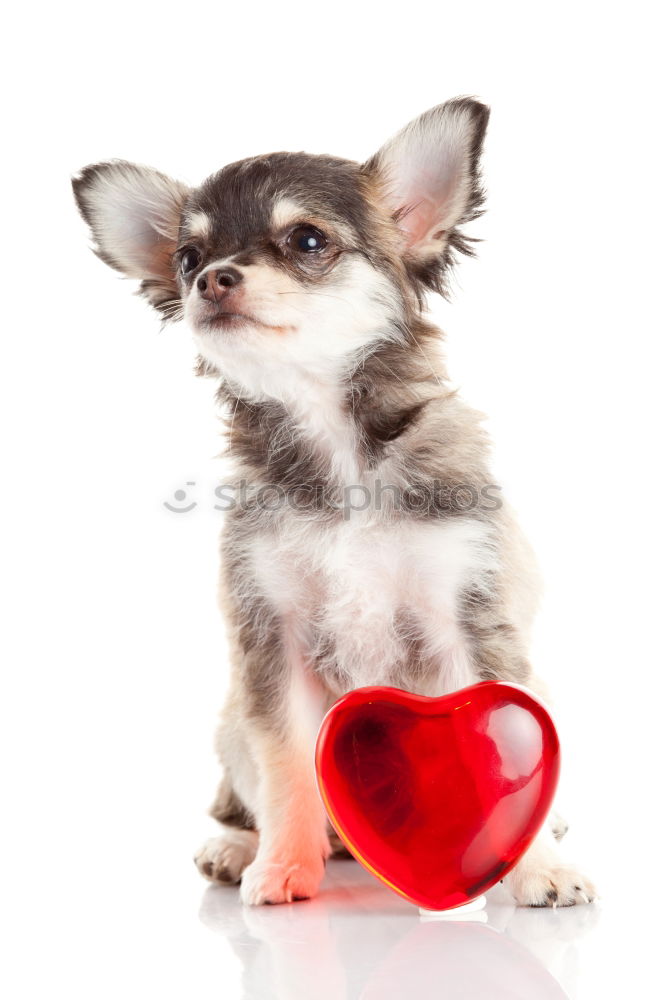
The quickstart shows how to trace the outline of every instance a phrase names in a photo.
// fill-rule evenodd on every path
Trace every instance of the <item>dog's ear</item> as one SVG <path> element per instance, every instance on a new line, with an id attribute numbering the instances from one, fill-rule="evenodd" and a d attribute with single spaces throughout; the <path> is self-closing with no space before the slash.
<path id="1" fill-rule="evenodd" d="M 472 254 L 471 240 L 460 233 L 457 227 L 481 215 L 484 197 L 479 175 L 479 160 L 489 115 L 489 108 L 473 98 L 460 97 L 435 107 L 410 123 L 385 144 L 363 167 L 364 172 L 378 182 L 383 200 L 402 232 L 406 262 L 413 276 L 429 287 L 443 292 L 446 267 L 451 263 L 451 250 L 456 249 L 467 254 Z"/>
<path id="2" fill-rule="evenodd" d="M 91 230 L 94 251 L 105 262 L 128 277 L 141 280 L 140 292 L 168 319 L 177 317 L 180 307 L 180 294 L 176 283 L 172 257 L 177 247 L 180 219 L 188 191 L 186 186 L 152 169 L 124 161 L 113 161 L 85 167 L 72 181 L 75 198 L 80 211 Z"/>

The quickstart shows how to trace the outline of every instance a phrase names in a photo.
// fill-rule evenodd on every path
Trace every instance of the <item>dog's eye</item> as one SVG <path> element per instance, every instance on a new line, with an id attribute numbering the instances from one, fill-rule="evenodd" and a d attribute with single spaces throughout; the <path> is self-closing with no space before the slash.
<path id="1" fill-rule="evenodd" d="M 184 252 L 181 258 L 181 271 L 183 275 L 186 275 L 197 267 L 201 261 L 201 255 L 198 250 L 191 248 Z"/>
<path id="2" fill-rule="evenodd" d="M 319 252 L 325 248 L 327 244 L 326 236 L 313 226 L 299 226 L 291 232 L 287 242 L 291 249 L 307 254 Z"/>

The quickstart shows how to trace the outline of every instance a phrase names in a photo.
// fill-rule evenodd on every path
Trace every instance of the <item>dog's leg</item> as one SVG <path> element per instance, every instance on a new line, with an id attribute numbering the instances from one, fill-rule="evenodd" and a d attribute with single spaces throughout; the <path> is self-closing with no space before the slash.
<path id="1" fill-rule="evenodd" d="M 227 620 L 231 668 L 230 689 L 217 737 L 217 747 L 225 775 L 211 812 L 225 827 L 223 834 L 204 845 L 196 860 L 204 876 L 226 882 L 241 880 L 241 897 L 245 903 L 283 902 L 315 895 L 323 873 L 325 858 L 331 854 L 325 812 L 317 789 L 314 761 L 314 747 L 318 728 L 330 697 L 314 675 L 306 654 L 307 643 L 294 602 L 279 609 L 258 591 L 253 561 L 239 558 L 238 538 L 232 534 L 228 540 L 220 596 Z M 229 824 L 247 828 L 230 831 Z"/>
<path id="2" fill-rule="evenodd" d="M 232 774 L 239 787 L 245 787 L 246 797 L 251 799 L 252 776 L 247 773 L 252 767 L 241 737 L 234 729 L 233 722 L 229 718 L 229 728 L 223 722 L 218 738 L 218 749 L 225 773 L 210 811 L 211 815 L 222 824 L 223 832 L 207 841 L 195 856 L 195 862 L 202 875 L 212 881 L 227 884 L 239 883 L 244 869 L 253 861 L 257 851 L 258 841 L 254 818 L 248 805 L 240 797 L 232 784 Z M 230 741 L 234 745 L 233 755 L 227 745 Z"/>
<path id="3" fill-rule="evenodd" d="M 289 902 L 315 896 L 324 871 L 324 863 L 331 850 L 326 830 L 323 808 L 318 797 L 313 770 L 313 744 L 302 746 L 290 738 L 256 733 L 256 751 L 261 771 L 260 808 L 259 812 L 260 838 L 257 856 L 242 875 L 241 894 L 242 901 L 249 904 Z"/>
<path id="4" fill-rule="evenodd" d="M 252 805 L 260 837 L 257 856 L 242 874 L 241 897 L 246 904 L 278 903 L 311 897 L 316 893 L 324 871 L 324 862 L 331 852 L 324 809 L 317 789 L 314 762 L 315 739 L 325 706 L 325 693 L 313 675 L 298 641 L 293 621 L 283 621 L 273 638 L 270 658 L 262 663 L 262 676 L 270 681 L 268 688 L 260 689 L 252 684 L 252 670 L 246 670 L 244 676 L 246 685 L 244 735 L 259 776 Z"/>
<path id="5" fill-rule="evenodd" d="M 597 895 L 593 884 L 573 866 L 565 863 L 560 857 L 556 841 L 562 838 L 568 826 L 553 809 L 536 839 L 517 865 L 504 880 L 519 905 L 536 906 L 566 906 L 591 901 Z M 545 693 L 543 685 L 533 674 L 525 654 L 524 642 L 519 630 L 503 622 L 499 611 L 490 604 L 480 604 L 466 622 L 476 673 L 480 680 L 511 680 L 533 689 L 538 696 L 543 698 Z"/>

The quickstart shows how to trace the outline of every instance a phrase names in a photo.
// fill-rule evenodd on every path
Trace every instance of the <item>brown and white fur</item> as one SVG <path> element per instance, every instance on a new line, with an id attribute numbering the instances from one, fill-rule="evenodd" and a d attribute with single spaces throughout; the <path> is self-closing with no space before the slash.
<path id="1" fill-rule="evenodd" d="M 141 283 L 140 290 L 167 320 L 185 318 L 200 352 L 199 372 L 220 378 L 220 400 L 228 406 L 230 447 L 245 496 L 226 516 L 221 595 L 232 649 L 231 685 L 216 744 L 225 773 L 212 811 L 224 828 L 196 857 L 201 873 L 218 882 L 241 882 L 241 897 L 247 904 L 277 903 L 315 895 L 333 842 L 314 779 L 313 745 L 321 718 L 334 699 L 354 687 L 382 683 L 433 696 L 485 679 L 506 679 L 537 687 L 528 659 L 528 639 L 537 588 L 531 558 L 510 513 L 493 492 L 480 418 L 449 388 L 438 350 L 441 333 L 425 318 L 426 291 L 443 291 L 453 252 L 471 253 L 471 244 L 458 227 L 479 215 L 483 199 L 477 168 L 489 111 L 473 98 L 459 98 L 434 108 L 407 126 L 364 165 L 326 156 L 278 153 L 230 164 L 193 190 L 148 168 L 119 161 L 88 166 L 74 181 L 76 199 L 103 261 Z M 519 904 L 570 904 L 594 897 L 588 879 L 559 860 L 550 831 L 544 831 L 506 880 Z"/>

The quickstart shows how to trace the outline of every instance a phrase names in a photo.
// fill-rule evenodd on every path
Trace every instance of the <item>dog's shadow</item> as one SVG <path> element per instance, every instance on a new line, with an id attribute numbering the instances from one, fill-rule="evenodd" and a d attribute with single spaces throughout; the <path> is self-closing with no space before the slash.
<path id="1" fill-rule="evenodd" d="M 415 907 L 394 895 L 351 860 L 330 863 L 322 890 L 314 900 L 277 906 L 245 907 L 240 902 L 237 888 L 210 886 L 204 894 L 200 914 L 203 924 L 228 938 L 243 967 L 244 1000 L 270 996 L 276 1000 L 381 1000 L 414 996 L 422 1000 L 444 997 L 477 1000 L 559 1000 L 574 995 L 577 965 L 576 940 L 596 923 L 599 913 L 597 905 L 554 909 L 517 908 L 500 885 L 489 893 L 486 909 L 473 920 L 423 920 Z"/>

